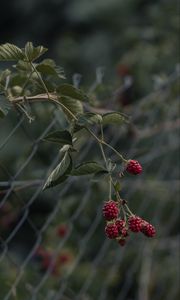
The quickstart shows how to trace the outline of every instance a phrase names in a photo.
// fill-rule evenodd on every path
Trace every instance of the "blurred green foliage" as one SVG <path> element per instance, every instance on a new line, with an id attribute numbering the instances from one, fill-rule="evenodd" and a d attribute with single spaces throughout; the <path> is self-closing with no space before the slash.
<path id="1" fill-rule="evenodd" d="M 179 213 L 178 209 L 179 183 L 179 146 L 178 137 L 179 85 L 178 81 L 179 45 L 178 35 L 179 29 L 179 13 L 176 0 L 143 1 L 98 0 L 94 1 L 22 1 L 18 0 L 9 5 L 8 1 L 1 6 L 2 16 L 0 23 L 4 28 L 1 35 L 0 42 L 13 42 L 22 47 L 27 40 L 31 40 L 38 44 L 43 44 L 50 49 L 49 56 L 56 60 L 58 65 L 64 67 L 68 79 L 75 73 L 82 74 L 82 84 L 86 90 L 91 90 L 92 103 L 99 108 L 108 108 L 120 110 L 132 116 L 132 124 L 119 127 L 106 127 L 106 138 L 124 154 L 139 159 L 145 168 L 141 179 L 133 179 L 127 175 L 122 180 L 122 196 L 127 199 L 132 210 L 153 223 L 157 229 L 157 238 L 153 241 L 146 241 L 140 236 L 130 239 L 125 249 L 120 249 L 113 243 L 105 240 L 104 225 L 101 215 L 102 201 L 107 199 L 107 185 L 105 181 L 93 182 L 86 178 L 62 185 L 50 191 L 38 192 L 38 186 L 30 187 L 5 195 L 0 191 L 1 201 L 8 205 L 7 212 L 0 211 L 1 261 L 0 274 L 2 300 L 13 286 L 18 274 L 22 271 L 19 284 L 12 290 L 12 294 L 8 299 L 28 300 L 33 299 L 34 288 L 40 283 L 45 273 L 31 252 L 36 243 L 53 253 L 64 251 L 71 254 L 71 262 L 56 276 L 48 275 L 44 285 L 38 291 L 35 299 L 53 299 L 57 290 L 65 284 L 64 291 L 58 300 L 75 299 L 84 300 L 107 299 L 130 299 L 145 300 L 144 295 L 153 300 L 178 299 L 178 243 Z M 14 110 L 9 113 L 7 118 L 0 121 L 0 179 L 7 182 L 44 179 L 50 165 L 57 157 L 59 148 L 38 139 L 52 120 L 56 120 L 51 129 L 65 128 L 65 122 L 60 111 L 54 110 L 50 105 L 42 104 L 32 105 L 32 113 L 36 120 L 30 124 L 25 119 L 4 145 L 1 147 L 22 117 L 20 113 Z M 83 149 L 86 160 L 99 157 L 98 146 L 84 144 L 84 138 L 79 146 Z M 105 77 L 102 83 L 91 89 L 95 78 L 95 69 L 101 66 L 105 67 Z M 56 230 L 60 223 L 66 223 L 69 229 L 68 240 L 56 236 Z M 133 83 L 129 89 L 114 98 L 117 90 L 123 86 L 125 75 L 131 76 Z M 31 154 L 28 164 L 16 178 L 13 177 L 20 169 Z M 5 228 L 2 221 L 11 217 L 13 221 Z M 80 295 L 78 294 L 83 286 L 91 278 L 89 284 Z M 29 254 L 30 260 L 26 267 L 22 267 Z M 8 238 L 16 227 L 17 231 L 8 242 Z M 83 158 L 77 157 L 77 164 Z M 147 281 L 142 280 L 148 275 Z M 19 221 L 21 225 L 18 230 Z"/>

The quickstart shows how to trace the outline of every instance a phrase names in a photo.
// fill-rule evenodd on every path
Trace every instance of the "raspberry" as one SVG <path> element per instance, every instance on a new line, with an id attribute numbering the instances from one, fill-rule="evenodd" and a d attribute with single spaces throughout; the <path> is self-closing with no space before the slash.
<path id="1" fill-rule="evenodd" d="M 146 221 L 143 221 L 142 225 L 141 232 L 148 237 L 154 237 L 156 233 L 155 227 L 151 224 Z"/>
<path id="2" fill-rule="evenodd" d="M 126 168 L 126 171 L 132 174 L 136 175 L 141 173 L 142 171 L 142 167 L 138 161 L 134 160 L 129 160 Z"/>
<path id="3" fill-rule="evenodd" d="M 117 237 L 119 233 L 118 230 L 117 226 L 114 224 L 107 224 L 105 228 L 105 231 L 106 235 L 109 239 L 113 239 Z"/>
<path id="4" fill-rule="evenodd" d="M 57 235 L 60 237 L 65 237 L 68 233 L 68 226 L 65 224 L 60 224 L 58 228 L 57 229 Z"/>
<path id="5" fill-rule="evenodd" d="M 120 234 L 125 225 L 125 221 L 121 219 L 117 219 L 115 223 L 118 229 L 118 230 Z"/>
<path id="6" fill-rule="evenodd" d="M 125 239 L 121 239 L 117 242 L 121 245 L 119 246 L 124 246 L 126 242 L 126 240 Z"/>
<path id="7" fill-rule="evenodd" d="M 118 217 L 119 211 L 119 209 L 116 202 L 112 200 L 111 200 L 107 202 L 106 201 L 103 207 L 103 214 L 104 218 L 108 221 L 112 220 Z"/>
<path id="8" fill-rule="evenodd" d="M 140 217 L 136 216 L 131 216 L 128 221 L 129 227 L 129 229 L 133 232 L 137 232 L 141 231 L 142 225 L 142 219 Z"/>
<path id="9" fill-rule="evenodd" d="M 128 230 L 125 228 L 123 228 L 121 232 L 121 233 L 123 237 L 127 237 L 128 235 Z"/>

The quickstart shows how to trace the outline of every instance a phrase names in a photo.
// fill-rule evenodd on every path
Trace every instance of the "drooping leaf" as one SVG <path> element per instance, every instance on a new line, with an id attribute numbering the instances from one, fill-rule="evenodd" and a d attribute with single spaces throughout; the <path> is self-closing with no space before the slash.
<path id="1" fill-rule="evenodd" d="M 30 60 L 31 62 L 35 60 L 41 56 L 46 52 L 47 52 L 48 49 L 43 47 L 43 46 L 34 47 L 32 43 L 33 42 L 27 42 L 25 46 L 25 54 L 29 62 Z"/>
<path id="2" fill-rule="evenodd" d="M 92 124 L 96 124 L 102 122 L 102 116 L 99 114 L 88 112 L 83 114 L 82 114 L 78 116 L 78 118 L 77 125 L 81 126 L 85 126 L 89 124 L 92 125 Z"/>
<path id="3" fill-rule="evenodd" d="M 88 101 L 88 99 L 87 95 L 84 94 L 81 90 L 76 88 L 72 85 L 68 84 L 64 84 L 60 86 L 57 89 L 58 94 L 61 96 L 65 96 L 70 97 L 77 100 L 82 101 Z"/>
<path id="4" fill-rule="evenodd" d="M 91 162 L 86 162 L 82 163 L 76 167 L 72 170 L 71 175 L 75 176 L 79 176 L 84 175 L 92 174 L 102 171 L 106 171 L 104 167 L 98 163 L 93 161 L 89 161 Z"/>
<path id="5" fill-rule="evenodd" d="M 23 50 L 16 46 L 12 44 L 8 43 L 0 45 L 0 60 L 3 61 L 15 61 L 20 59 L 24 59 L 25 58 L 25 54 L 24 54 Z"/>
<path id="6" fill-rule="evenodd" d="M 0 118 L 4 118 L 8 113 L 11 108 L 11 104 L 7 101 L 3 95 L 0 95 Z"/>
<path id="7" fill-rule="evenodd" d="M 43 74 L 44 75 L 48 75 L 55 76 L 62 79 L 65 79 L 64 73 L 63 69 L 57 66 L 53 60 L 49 59 L 46 59 L 44 60 L 36 66 L 37 71 Z"/>
<path id="8" fill-rule="evenodd" d="M 123 114 L 119 112 L 109 112 L 111 113 L 107 113 L 102 116 L 103 121 L 103 125 L 122 125 L 124 123 L 129 123 L 129 117 L 124 114 Z"/>
<path id="9" fill-rule="evenodd" d="M 79 114 L 82 114 L 83 112 L 83 107 L 81 102 L 77 100 L 73 99 L 69 97 L 61 96 L 63 97 L 59 97 L 58 101 L 63 104 L 62 109 L 66 115 L 69 120 L 73 119 L 72 113 L 74 115 L 75 115 L 75 116 Z M 72 114 L 71 115 L 68 111 L 69 110 Z"/>
<path id="10" fill-rule="evenodd" d="M 72 160 L 70 154 L 66 152 L 63 158 L 59 164 L 57 166 L 52 172 L 49 176 L 44 185 L 43 190 L 53 187 L 63 182 L 67 179 L 68 175 L 71 171 L 72 167 Z"/>
<path id="11" fill-rule="evenodd" d="M 50 133 L 43 138 L 43 140 L 49 141 L 50 142 L 57 143 L 61 145 L 72 145 L 72 137 L 70 133 L 68 132 L 70 131 L 65 130 L 63 131 L 55 131 Z"/>

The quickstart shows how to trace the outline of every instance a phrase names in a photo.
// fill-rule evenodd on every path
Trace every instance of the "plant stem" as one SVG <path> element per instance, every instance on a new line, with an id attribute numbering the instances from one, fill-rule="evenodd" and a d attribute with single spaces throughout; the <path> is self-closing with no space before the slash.
<path id="1" fill-rule="evenodd" d="M 31 65 L 34 71 L 37 75 L 39 79 L 41 82 L 41 83 L 45 90 L 49 99 L 50 99 L 49 94 L 49 92 L 41 76 L 37 70 L 36 69 L 33 63 L 30 61 L 30 65 Z"/>
<path id="2" fill-rule="evenodd" d="M 134 215 L 131 211 L 127 205 L 128 204 L 123 205 L 125 206 L 127 210 L 130 214 L 131 216 L 135 216 Z"/>
<path id="3" fill-rule="evenodd" d="M 31 71 L 27 79 L 26 78 L 26 82 L 25 82 L 21 92 L 21 95 L 23 95 L 25 88 L 29 81 L 33 73 L 33 71 Z"/>
<path id="4" fill-rule="evenodd" d="M 111 200 L 112 190 L 111 182 L 112 178 L 110 174 L 109 177 L 109 200 Z"/>
<path id="5" fill-rule="evenodd" d="M 89 128 L 86 128 L 91 135 L 99 142 L 97 143 L 100 143 L 107 146 L 109 148 L 119 156 L 117 157 L 120 157 L 123 162 L 127 163 L 127 160 L 125 159 L 124 158 L 116 149 L 107 143 L 103 140 L 99 139 Z"/>
<path id="6" fill-rule="evenodd" d="M 106 168 L 108 168 L 108 165 L 106 156 L 101 142 L 98 142 L 98 143 L 100 147 L 103 158 L 105 162 Z M 104 137 L 102 124 L 100 124 L 101 132 L 101 139 L 103 142 Z"/>
<path id="7" fill-rule="evenodd" d="M 116 153 L 118 157 L 120 157 L 123 162 L 127 163 L 127 160 L 113 147 L 109 144 L 104 141 L 100 142 L 105 145 Z"/>
<path id="8" fill-rule="evenodd" d="M 58 105 L 62 107 L 71 115 L 73 119 L 77 121 L 78 120 L 76 116 L 64 105 L 63 104 L 52 97 L 49 98 L 49 99 L 56 103 Z"/>

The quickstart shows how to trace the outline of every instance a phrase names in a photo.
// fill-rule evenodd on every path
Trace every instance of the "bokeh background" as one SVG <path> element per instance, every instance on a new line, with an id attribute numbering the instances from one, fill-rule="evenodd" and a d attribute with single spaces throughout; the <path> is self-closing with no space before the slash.
<path id="1" fill-rule="evenodd" d="M 157 235 L 152 241 L 139 235 L 130 238 L 126 246 L 121 249 L 117 244 L 107 240 L 104 234 L 104 221 L 101 214 L 102 203 L 107 197 L 107 187 L 103 181 L 95 182 L 86 177 L 80 180 L 72 179 L 50 191 L 42 192 L 41 182 L 59 159 L 58 148 L 41 142 L 41 138 L 50 131 L 65 126 L 61 113 L 53 108 L 39 104 L 33 107 L 33 113 L 37 119 L 31 124 L 15 111 L 10 112 L 6 118 L 0 121 L 0 263 L 1 299 L 22 300 L 106 300 L 160 300 L 179 299 L 179 172 L 179 33 L 180 21 L 178 1 L 161 0 L 157 1 L 139 0 L 98 0 L 94 1 L 82 0 L 67 1 L 55 0 L 17 0 L 15 1 L 2 1 L 0 15 L 0 43 L 10 42 L 22 47 L 28 40 L 37 45 L 41 44 L 50 49 L 46 56 L 55 59 L 58 65 L 64 68 L 68 82 L 82 86 L 92 97 L 97 107 L 121 111 L 131 116 L 131 123 L 118 128 L 106 127 L 106 139 L 128 158 L 136 158 L 142 163 L 144 170 L 142 177 L 134 178 L 126 175 L 122 181 L 122 196 L 127 199 L 131 210 L 156 225 Z M 86 143 L 83 139 L 80 144 L 82 157 L 77 157 L 77 161 L 100 158 L 99 149 L 92 140 Z M 48 268 L 49 260 L 59 258 L 59 269 L 55 272 Z M 4 69 L 7 65 L 1 62 L 0 69 Z M 107 151 L 108 155 L 115 159 L 112 152 Z"/>

